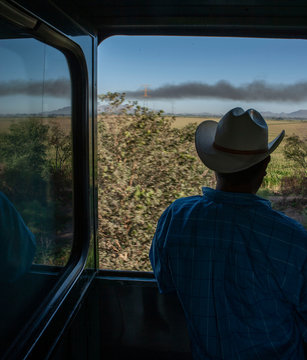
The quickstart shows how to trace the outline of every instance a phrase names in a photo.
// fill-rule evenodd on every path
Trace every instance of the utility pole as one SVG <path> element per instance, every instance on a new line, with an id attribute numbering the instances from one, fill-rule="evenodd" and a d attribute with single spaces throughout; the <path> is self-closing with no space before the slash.
<path id="1" fill-rule="evenodd" d="M 144 88 L 144 96 L 143 94 L 144 100 L 144 107 L 148 107 L 148 99 L 150 96 L 148 94 L 148 87 L 151 85 L 147 84 L 143 84 Z"/>

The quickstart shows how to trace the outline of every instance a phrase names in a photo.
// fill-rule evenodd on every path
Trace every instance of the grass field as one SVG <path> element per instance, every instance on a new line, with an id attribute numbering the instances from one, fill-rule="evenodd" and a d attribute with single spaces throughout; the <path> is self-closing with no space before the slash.
<path id="1" fill-rule="evenodd" d="M 268 167 L 267 173 L 262 186 L 258 192 L 259 195 L 270 200 L 274 208 L 275 208 L 284 212 L 289 216 L 294 218 L 301 223 L 307 228 L 307 199 L 298 197 L 294 194 L 287 197 L 281 196 L 281 179 L 285 177 L 298 176 L 307 176 L 307 174 L 298 175 L 301 170 L 296 168 L 295 164 L 285 159 L 283 154 L 284 140 L 280 145 L 271 155 L 271 161 Z M 286 136 L 297 135 L 302 139 L 307 141 L 307 120 L 278 120 L 268 119 L 267 122 L 269 130 L 269 141 L 273 140 L 283 130 L 285 130 Z M 219 118 L 178 117 L 177 117 L 173 125 L 174 127 L 181 128 L 190 123 L 194 123 L 198 124 L 205 120 L 209 120 L 219 121 Z"/>
<path id="2" fill-rule="evenodd" d="M 59 116 L 57 117 L 48 117 L 42 118 L 44 124 L 50 124 L 55 122 L 55 123 L 59 124 L 64 131 L 68 134 L 71 130 L 71 117 L 69 116 Z M 2 132 L 6 132 L 12 124 L 16 124 L 20 123 L 29 119 L 29 117 L 0 117 L 0 133 Z M 39 119 L 39 117 L 36 118 Z"/>
<path id="3" fill-rule="evenodd" d="M 269 142 L 273 139 L 284 129 L 287 136 L 294 134 L 298 135 L 302 138 L 307 137 L 307 120 L 272 120 L 268 119 L 267 122 L 269 129 Z M 219 121 L 220 118 L 215 118 L 209 117 L 211 118 L 199 117 L 177 117 L 173 125 L 174 127 L 181 128 L 190 123 L 200 124 L 202 121 L 209 120 Z"/>
<path id="4" fill-rule="evenodd" d="M 271 156 L 271 162 L 268 169 L 268 174 L 265 180 L 265 187 L 272 191 L 278 191 L 279 189 L 281 177 L 295 175 L 297 169 L 294 165 L 285 160 L 283 153 L 284 141 L 281 144 Z M 307 139 L 307 120 L 275 120 L 269 119 L 267 122 L 269 130 L 269 141 L 273 140 L 283 130 L 285 130 L 286 136 L 297 135 L 302 139 Z M 177 117 L 173 125 L 174 127 L 181 128 L 190 123 L 194 123 L 198 124 L 205 120 L 212 119 L 210 120 L 219 121 L 219 118 L 181 117 Z"/>
<path id="5" fill-rule="evenodd" d="M 294 174 L 296 170 L 292 163 L 286 162 L 286 161 L 283 155 L 283 142 L 272 155 L 272 160 L 269 167 L 268 175 L 265 182 L 265 187 L 273 191 L 278 190 L 280 183 L 280 179 L 284 176 L 290 176 Z M 267 120 L 269 131 L 269 142 L 273 139 L 284 129 L 287 137 L 294 134 L 303 139 L 307 139 L 307 120 L 271 120 Z M 71 130 L 71 117 L 67 116 L 58 116 L 60 117 L 43 118 L 43 123 L 50 124 L 55 122 L 59 124 L 64 131 L 68 134 Z M 198 124 L 205 120 L 210 119 L 205 117 L 183 117 L 177 116 L 172 127 L 181 128 L 188 124 L 193 123 Z M 8 118 L 2 117 L 0 120 L 0 133 L 5 132 L 9 129 L 10 125 L 19 123 L 28 119 L 27 117 L 16 117 Z M 209 118 L 218 122 L 220 118 Z"/>
<path id="6" fill-rule="evenodd" d="M 271 140 L 277 136 L 283 129 L 286 131 L 286 135 L 296 134 L 303 138 L 307 138 L 307 120 L 269 120 L 267 121 L 269 128 L 269 140 Z M 43 118 L 43 123 L 48 124 L 55 122 L 61 125 L 61 127 L 67 131 L 71 131 L 71 117 L 58 116 L 60 117 L 49 117 Z M 199 117 L 177 117 L 173 125 L 174 127 L 181 128 L 190 123 L 196 123 L 198 124 L 205 120 L 208 120 L 209 118 Z M 12 124 L 17 123 L 24 121 L 28 119 L 27 117 L 0 117 L 0 132 L 7 131 Z M 212 120 L 218 121 L 220 118 L 210 118 Z"/>

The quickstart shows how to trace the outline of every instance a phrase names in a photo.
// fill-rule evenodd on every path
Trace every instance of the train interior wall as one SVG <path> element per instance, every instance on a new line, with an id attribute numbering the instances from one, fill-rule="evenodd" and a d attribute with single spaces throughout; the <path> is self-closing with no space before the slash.
<path id="1" fill-rule="evenodd" d="M 171 359 L 186 360 L 191 359 L 188 336 L 183 312 L 176 296 L 172 294 L 161 296 L 154 281 L 111 279 L 99 275 L 94 280 L 76 316 L 57 345 L 51 357 L 52 360 L 73 359 L 99 359 L 103 358 L 114 360 L 126 358 L 141 359 Z"/>

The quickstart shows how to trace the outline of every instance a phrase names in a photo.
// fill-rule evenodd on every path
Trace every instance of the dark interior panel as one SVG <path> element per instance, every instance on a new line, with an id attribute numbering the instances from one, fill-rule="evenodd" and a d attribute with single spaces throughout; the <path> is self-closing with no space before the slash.
<path id="1" fill-rule="evenodd" d="M 160 296 L 155 280 L 130 279 L 116 278 L 112 279 L 102 276 L 98 276 L 94 280 L 78 314 L 55 351 L 52 359 L 97 359 L 103 358 L 115 360 L 130 357 L 134 359 L 181 359 L 186 360 L 191 359 L 188 336 L 183 312 L 176 295 L 172 294 Z"/>

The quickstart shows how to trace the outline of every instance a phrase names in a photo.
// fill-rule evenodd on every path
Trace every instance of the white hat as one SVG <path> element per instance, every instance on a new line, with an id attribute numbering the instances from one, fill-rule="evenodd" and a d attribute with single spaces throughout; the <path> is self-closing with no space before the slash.
<path id="1" fill-rule="evenodd" d="M 268 128 L 266 123 L 260 113 L 253 109 L 245 111 L 241 108 L 234 108 L 225 114 L 219 122 L 208 120 L 201 123 L 198 127 L 195 134 L 195 141 L 196 149 L 201 160 L 207 167 L 220 173 L 232 173 L 244 170 L 256 164 L 264 159 L 278 147 L 285 134 L 284 130 L 272 141 L 268 144 Z"/>

